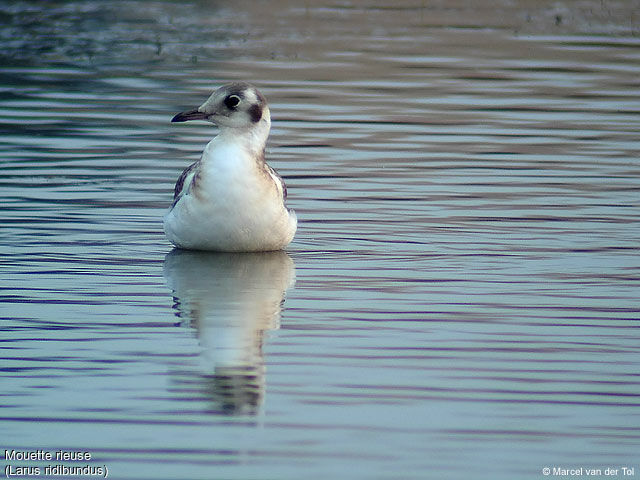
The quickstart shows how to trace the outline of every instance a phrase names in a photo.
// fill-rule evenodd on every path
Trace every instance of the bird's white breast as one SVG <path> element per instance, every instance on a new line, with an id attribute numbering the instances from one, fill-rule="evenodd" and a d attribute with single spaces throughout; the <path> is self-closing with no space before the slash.
<path id="1" fill-rule="evenodd" d="M 169 240 L 179 247 L 193 249 L 233 251 L 281 250 L 292 240 L 297 224 L 295 213 L 286 209 L 281 192 L 261 159 L 256 157 L 255 152 L 250 152 L 245 142 L 220 135 L 207 144 L 198 170 L 191 179 L 191 188 L 182 196 L 165 216 L 164 227 Z"/>

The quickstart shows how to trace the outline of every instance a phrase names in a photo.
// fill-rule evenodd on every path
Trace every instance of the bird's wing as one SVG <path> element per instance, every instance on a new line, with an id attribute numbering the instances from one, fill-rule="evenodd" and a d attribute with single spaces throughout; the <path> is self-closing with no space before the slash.
<path id="1" fill-rule="evenodd" d="M 192 164 L 183 171 L 177 181 L 174 189 L 174 193 L 173 206 L 175 206 L 182 196 L 189 193 L 194 177 L 198 174 L 200 167 L 200 160 Z"/>
<path id="2" fill-rule="evenodd" d="M 284 201 L 287 197 L 287 188 L 283 178 L 279 175 L 277 171 L 267 164 L 265 164 L 267 171 L 273 180 Z"/>

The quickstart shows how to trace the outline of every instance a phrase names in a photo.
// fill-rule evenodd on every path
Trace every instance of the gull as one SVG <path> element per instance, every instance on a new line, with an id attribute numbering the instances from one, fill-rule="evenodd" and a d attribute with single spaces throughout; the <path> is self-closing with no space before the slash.
<path id="1" fill-rule="evenodd" d="M 219 133 L 206 146 L 200 159 L 182 172 L 175 186 L 173 204 L 164 217 L 164 230 L 167 237 L 176 247 L 184 249 L 245 252 L 254 251 L 272 251 L 284 249 L 293 239 L 297 226 L 297 219 L 294 211 L 285 206 L 287 191 L 283 178 L 265 162 L 265 147 L 270 129 L 270 112 L 265 98 L 253 85 L 243 82 L 235 82 L 220 87 L 198 108 L 180 113 L 173 117 L 172 122 L 203 120 L 211 122 L 219 127 Z"/>

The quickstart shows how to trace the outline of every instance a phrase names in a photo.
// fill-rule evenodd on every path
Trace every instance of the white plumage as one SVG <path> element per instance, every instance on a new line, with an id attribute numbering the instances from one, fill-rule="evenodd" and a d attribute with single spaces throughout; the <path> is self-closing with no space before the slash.
<path id="1" fill-rule="evenodd" d="M 270 113 L 265 99 L 256 88 L 249 84 L 239 82 L 226 85 L 215 91 L 207 101 L 197 109 L 180 113 L 171 121 L 205 120 L 215 123 L 220 128 L 220 133 L 207 144 L 200 160 L 186 169 L 179 178 L 175 188 L 174 203 L 164 219 L 164 230 L 169 240 L 177 247 L 187 249 L 225 251 L 268 251 L 284 249 L 293 239 L 297 226 L 296 214 L 285 207 L 286 187 L 283 180 L 265 161 L 264 155 L 266 142 L 270 128 Z"/>

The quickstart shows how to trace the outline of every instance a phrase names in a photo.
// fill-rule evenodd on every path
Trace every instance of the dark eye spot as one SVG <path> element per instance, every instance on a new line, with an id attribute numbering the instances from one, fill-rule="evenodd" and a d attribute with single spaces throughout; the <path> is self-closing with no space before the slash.
<path id="1" fill-rule="evenodd" d="M 239 96 L 235 95 L 230 95 L 225 98 L 224 102 L 226 106 L 230 109 L 234 109 L 239 104 L 241 100 Z"/>

